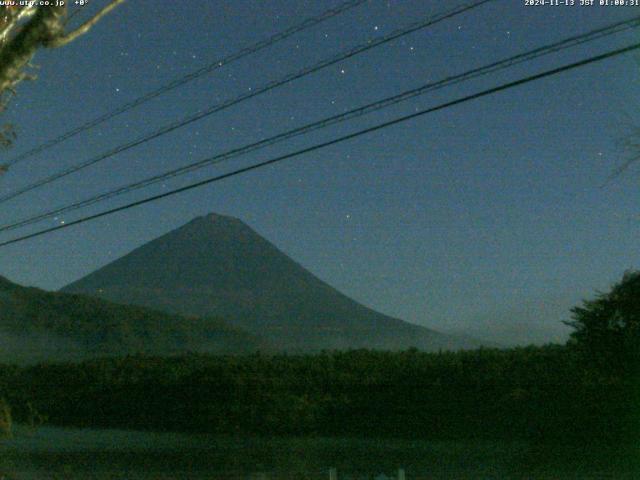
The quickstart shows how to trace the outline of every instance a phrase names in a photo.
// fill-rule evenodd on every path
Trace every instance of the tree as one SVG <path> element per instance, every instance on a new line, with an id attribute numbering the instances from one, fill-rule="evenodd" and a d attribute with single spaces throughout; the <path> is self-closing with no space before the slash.
<path id="1" fill-rule="evenodd" d="M 104 16 L 125 0 L 112 0 L 90 18 L 72 30 L 68 30 L 68 23 L 80 7 L 70 14 L 67 7 L 67 1 L 51 0 L 48 5 L 37 5 L 37 2 L 19 2 L 15 5 L 0 6 L 0 112 L 4 109 L 19 83 L 25 80 L 35 79 L 35 75 L 29 71 L 30 62 L 39 48 L 58 48 L 68 44 L 87 32 Z M 0 126 L 0 147 L 9 148 L 13 143 L 16 134 L 10 125 Z M 87 2 L 75 2 L 83 5 Z M 0 173 L 6 169 L 0 168 Z"/>
<path id="2" fill-rule="evenodd" d="M 619 283 L 615 284 L 608 293 L 600 293 L 595 300 L 585 300 L 582 306 L 576 306 L 571 310 L 573 320 L 566 323 L 576 329 L 571 335 L 570 343 L 579 347 L 600 371 L 621 375 L 633 372 L 637 373 L 640 366 L 640 271 L 627 271 Z"/>

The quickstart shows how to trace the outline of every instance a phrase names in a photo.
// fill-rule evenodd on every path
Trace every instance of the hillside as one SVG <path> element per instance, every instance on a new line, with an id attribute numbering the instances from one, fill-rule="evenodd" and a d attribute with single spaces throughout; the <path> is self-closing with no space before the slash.
<path id="1" fill-rule="evenodd" d="M 71 360 L 101 355 L 121 355 L 137 353 L 170 354 L 192 351 L 214 353 L 242 353 L 265 347 L 258 339 L 215 318 L 203 319 L 172 315 L 141 307 L 118 305 L 108 301 L 81 295 L 47 292 L 39 289 L 22 287 L 0 276 L 0 361 L 11 362 L 27 362 L 45 360 Z"/>
<path id="2" fill-rule="evenodd" d="M 372 348 L 396 350 L 412 347 L 428 350 L 464 348 L 478 346 L 477 342 L 449 336 L 381 314 L 354 301 L 316 277 L 238 219 L 209 213 L 138 248 L 128 254 L 64 288 L 64 292 L 89 294 L 121 303 L 145 306 L 168 312 L 188 315 L 221 317 L 238 327 L 265 338 L 278 347 L 290 351 L 312 351 L 322 349 Z"/>

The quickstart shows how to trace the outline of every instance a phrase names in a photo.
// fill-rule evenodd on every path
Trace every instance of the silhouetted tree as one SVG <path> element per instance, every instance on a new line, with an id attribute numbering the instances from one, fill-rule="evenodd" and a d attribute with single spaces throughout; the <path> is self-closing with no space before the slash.
<path id="1" fill-rule="evenodd" d="M 608 293 L 600 293 L 595 300 L 585 300 L 582 306 L 577 306 L 571 309 L 573 321 L 565 322 L 576 330 L 571 335 L 571 343 L 579 347 L 599 370 L 615 374 L 624 374 L 638 371 L 640 363 L 640 271 L 630 271 L 625 273 L 621 281 L 613 286 Z"/>

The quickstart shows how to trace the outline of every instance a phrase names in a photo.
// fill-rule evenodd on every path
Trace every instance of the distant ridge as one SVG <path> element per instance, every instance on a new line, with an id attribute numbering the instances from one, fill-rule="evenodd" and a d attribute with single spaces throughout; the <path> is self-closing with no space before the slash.
<path id="1" fill-rule="evenodd" d="M 221 317 L 233 325 L 266 339 L 277 348 L 293 352 L 332 349 L 370 348 L 396 350 L 414 347 L 425 350 L 472 348 L 480 344 L 471 340 L 449 336 L 381 314 L 354 301 L 313 275 L 237 218 L 215 214 L 196 218 L 179 228 L 149 242 L 126 255 L 64 288 L 63 292 L 88 294 L 124 304 L 140 305 L 178 314 Z"/>
<path id="2" fill-rule="evenodd" d="M 80 295 L 50 292 L 20 286 L 0 276 L 0 361 L 14 363 L 30 363 L 40 361 L 69 361 L 98 356 L 141 354 L 169 355 L 189 352 L 218 353 L 243 353 L 269 349 L 266 344 L 253 336 L 213 318 L 189 318 L 160 312 L 143 307 L 119 305 L 105 300 Z"/>

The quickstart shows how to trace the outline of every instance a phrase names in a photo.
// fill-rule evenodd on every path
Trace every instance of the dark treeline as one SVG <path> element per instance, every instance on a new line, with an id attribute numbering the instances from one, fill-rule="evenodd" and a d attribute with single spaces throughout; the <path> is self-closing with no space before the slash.
<path id="1" fill-rule="evenodd" d="M 31 422 L 36 411 L 54 425 L 224 433 L 384 436 L 422 438 L 496 438 L 564 440 L 591 438 L 608 441 L 627 438 L 640 431 L 636 406 L 640 404 L 633 376 L 618 371 L 608 374 L 585 365 L 584 353 L 574 347 L 550 346 L 499 350 L 480 350 L 452 353 L 422 353 L 415 350 L 394 353 L 363 350 L 296 356 L 280 355 L 148 357 L 142 356 L 93 360 L 74 364 L 44 364 L 28 367 L 0 367 L 0 387 L 18 422 Z"/>
<path id="2" fill-rule="evenodd" d="M 0 366 L 0 412 L 5 411 L 7 402 L 16 421 L 36 424 L 44 420 L 54 425 L 219 433 L 303 435 L 380 436 L 437 439 L 487 438 L 618 443 L 623 440 L 639 440 L 640 420 L 640 272 L 629 272 L 609 291 L 572 309 L 574 332 L 566 346 L 555 345 L 504 350 L 484 349 L 463 352 L 423 353 L 414 349 L 402 352 L 359 350 L 308 355 L 188 355 L 173 357 L 135 356 L 89 360 L 79 363 L 40 364 L 28 367 Z M 10 424 L 10 415 L 3 414 L 4 424 Z"/>

